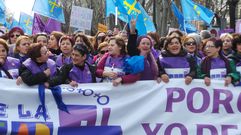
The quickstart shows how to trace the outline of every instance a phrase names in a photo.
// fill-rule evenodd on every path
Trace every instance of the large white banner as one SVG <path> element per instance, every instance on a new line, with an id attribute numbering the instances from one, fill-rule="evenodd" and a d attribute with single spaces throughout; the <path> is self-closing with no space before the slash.
<path id="1" fill-rule="evenodd" d="M 81 7 L 77 6 L 75 6 L 73 5 L 72 7 L 70 19 L 70 26 L 73 27 L 78 28 L 84 30 L 91 30 L 92 19 L 93 15 L 93 10 L 91 9 Z"/>
<path id="2" fill-rule="evenodd" d="M 62 92 L 63 100 L 67 106 L 69 113 L 64 112 L 58 109 L 50 90 L 46 88 L 46 96 L 47 120 L 44 120 L 42 108 L 38 96 L 38 88 L 25 86 L 26 85 L 16 86 L 14 80 L 0 79 L 0 134 L 25 135 L 77 135 L 81 134 L 86 135 L 174 135 L 241 135 L 241 87 L 224 87 L 223 82 L 218 81 L 216 82 L 212 81 L 212 85 L 208 87 L 204 85 L 203 80 L 195 80 L 189 85 L 186 86 L 183 79 L 173 79 L 167 84 L 161 83 L 159 84 L 154 81 L 141 81 L 134 84 L 113 87 L 111 83 L 81 84 L 76 88 L 72 88 L 68 85 L 62 85 Z"/>

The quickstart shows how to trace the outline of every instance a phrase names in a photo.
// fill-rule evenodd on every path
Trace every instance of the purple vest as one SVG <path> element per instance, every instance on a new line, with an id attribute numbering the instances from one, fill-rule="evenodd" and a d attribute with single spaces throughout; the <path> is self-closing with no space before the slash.
<path id="1" fill-rule="evenodd" d="M 222 59 L 218 57 L 219 58 L 212 58 L 211 61 L 211 69 L 225 68 L 226 68 L 224 60 L 222 60 Z"/>
<path id="2" fill-rule="evenodd" d="M 3 68 L 9 72 L 11 76 L 15 79 L 19 76 L 19 74 L 18 70 L 21 64 L 19 60 L 15 58 L 9 57 L 7 57 L 5 62 L 2 68 Z M 2 77 L 7 78 L 8 78 L 4 72 L 2 71 L 1 71 L 2 73 Z"/>
<path id="3" fill-rule="evenodd" d="M 50 69 L 51 73 L 50 77 L 51 75 L 51 77 L 56 74 L 56 65 L 54 61 L 50 59 L 47 60 L 47 62 L 39 66 L 38 66 L 36 62 L 35 62 L 29 58 L 27 60 L 23 62 L 23 65 L 27 68 L 33 73 L 31 74 L 36 74 L 42 72 L 48 68 Z"/>
<path id="4" fill-rule="evenodd" d="M 82 70 L 74 65 L 72 69 L 71 69 L 69 73 L 69 77 L 70 79 L 79 83 L 92 83 L 92 77 L 91 73 L 87 64 L 85 64 L 84 70 Z"/>
<path id="5" fill-rule="evenodd" d="M 160 64 L 164 67 L 166 73 L 168 74 L 169 78 L 184 78 L 186 74 L 188 74 L 190 71 L 190 67 L 189 62 L 188 62 L 186 57 L 163 57 L 158 60 L 160 60 Z"/>
<path id="6" fill-rule="evenodd" d="M 63 54 L 61 54 L 57 56 L 56 61 L 56 65 L 57 67 L 61 67 L 65 64 L 70 64 L 72 62 L 72 58 L 70 57 L 65 58 L 64 59 Z"/>
<path id="7" fill-rule="evenodd" d="M 189 67 L 189 62 L 188 62 L 186 57 L 164 57 L 160 58 L 160 64 L 165 68 L 189 68 L 190 66 Z"/>
<path id="8" fill-rule="evenodd" d="M 144 60 L 144 70 L 145 71 L 141 72 L 141 76 L 140 80 L 153 80 L 154 78 L 154 76 L 151 70 L 151 66 L 149 61 L 148 61 L 146 57 Z"/>
<path id="9" fill-rule="evenodd" d="M 212 58 L 211 61 L 210 77 L 210 78 L 215 79 L 224 79 L 226 75 L 226 68 L 224 60 L 222 60 L 222 59 L 218 57 L 219 58 Z"/>
<path id="10" fill-rule="evenodd" d="M 124 62 L 127 57 L 123 56 L 125 57 L 113 57 L 109 55 L 106 60 L 105 65 L 105 66 L 104 70 L 107 71 L 112 71 L 117 72 L 118 76 L 119 77 L 125 75 L 125 72 L 123 70 L 124 66 Z"/>

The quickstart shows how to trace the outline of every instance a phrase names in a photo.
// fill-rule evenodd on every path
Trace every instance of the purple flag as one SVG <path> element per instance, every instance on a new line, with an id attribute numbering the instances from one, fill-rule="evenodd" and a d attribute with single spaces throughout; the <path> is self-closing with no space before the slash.
<path id="1" fill-rule="evenodd" d="M 48 34 L 49 34 L 53 31 L 61 31 L 61 23 L 53 19 L 49 18 L 46 19 L 48 20 L 43 19 L 43 17 L 41 17 L 41 15 L 35 13 L 34 15 L 33 26 L 32 34 L 41 33 L 39 32 L 44 32 Z"/>

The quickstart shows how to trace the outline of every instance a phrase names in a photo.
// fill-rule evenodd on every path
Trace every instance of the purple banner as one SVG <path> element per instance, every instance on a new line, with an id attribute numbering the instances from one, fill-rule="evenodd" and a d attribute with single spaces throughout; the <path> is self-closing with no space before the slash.
<path id="1" fill-rule="evenodd" d="M 38 14 L 35 13 L 34 15 L 33 26 L 32 34 L 41 33 L 39 32 L 44 32 L 48 34 L 49 34 L 53 31 L 61 31 L 61 23 L 53 19 L 49 18 L 46 20 L 44 20 L 42 16 Z"/>

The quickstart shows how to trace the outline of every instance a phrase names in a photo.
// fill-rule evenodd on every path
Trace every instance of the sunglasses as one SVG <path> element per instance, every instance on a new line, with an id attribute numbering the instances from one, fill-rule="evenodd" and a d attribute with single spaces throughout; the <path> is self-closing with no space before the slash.
<path id="1" fill-rule="evenodd" d="M 14 35 L 14 34 L 10 36 L 12 38 L 21 36 L 18 34 Z"/>
<path id="2" fill-rule="evenodd" d="M 108 52 L 108 50 L 103 50 L 99 52 L 102 54 L 104 54 Z"/>
<path id="3" fill-rule="evenodd" d="M 102 40 L 105 36 L 99 36 L 98 35 L 97 40 Z"/>
<path id="4" fill-rule="evenodd" d="M 197 44 L 194 42 L 187 42 L 184 44 L 188 46 L 195 45 Z"/>

